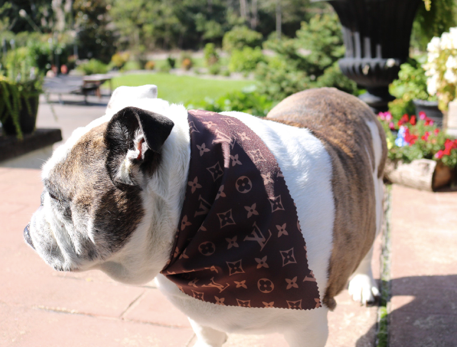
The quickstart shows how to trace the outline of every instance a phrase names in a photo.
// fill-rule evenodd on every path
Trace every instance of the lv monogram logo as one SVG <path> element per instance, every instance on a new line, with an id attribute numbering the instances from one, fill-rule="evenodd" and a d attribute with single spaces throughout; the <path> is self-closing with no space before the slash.
<path id="1" fill-rule="evenodd" d="M 266 238 L 265 236 L 256 224 L 255 221 L 253 226 L 254 228 L 251 234 L 245 237 L 244 241 L 253 241 L 257 242 L 260 246 L 262 251 L 265 246 L 270 239 L 272 235 L 271 231 L 269 230 L 268 229 L 268 234 Z"/>
<path id="2" fill-rule="evenodd" d="M 225 287 L 224 285 L 215 282 L 213 277 L 212 279 L 211 277 L 211 282 L 208 284 L 202 285 L 202 287 L 214 287 L 218 289 L 220 293 L 221 293 L 230 286 L 227 282 Z"/>
<path id="3" fill-rule="evenodd" d="M 200 195 L 198 200 L 200 201 L 199 209 L 195 212 L 194 217 L 201 215 L 205 215 L 208 214 L 209 210 L 209 209 L 211 206 L 206 200 L 201 197 L 201 195 Z"/>

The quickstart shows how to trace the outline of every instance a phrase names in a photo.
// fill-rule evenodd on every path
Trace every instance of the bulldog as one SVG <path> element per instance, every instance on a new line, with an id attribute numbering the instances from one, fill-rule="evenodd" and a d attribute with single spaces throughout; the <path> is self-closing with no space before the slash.
<path id="1" fill-rule="evenodd" d="M 120 282 L 138 285 L 155 279 L 158 287 L 172 303 L 187 315 L 198 339 L 196 346 L 223 346 L 228 333 L 262 334 L 276 332 L 283 333 L 290 346 L 325 346 L 328 334 L 327 313 L 336 307 L 335 296 L 347 286 L 353 299 L 364 304 L 373 301 L 378 292 L 371 271 L 372 243 L 382 224 L 383 181 L 382 177 L 387 151 L 383 130 L 370 109 L 358 99 L 335 89 L 310 90 L 295 94 L 282 101 L 263 119 L 237 112 L 218 114 L 187 110 L 181 105 L 174 105 L 157 98 L 156 86 L 120 87 L 114 92 L 104 116 L 75 131 L 66 143 L 57 149 L 43 167 L 42 176 L 44 187 L 40 206 L 23 232 L 25 240 L 50 266 L 59 271 L 79 271 L 99 269 Z"/>

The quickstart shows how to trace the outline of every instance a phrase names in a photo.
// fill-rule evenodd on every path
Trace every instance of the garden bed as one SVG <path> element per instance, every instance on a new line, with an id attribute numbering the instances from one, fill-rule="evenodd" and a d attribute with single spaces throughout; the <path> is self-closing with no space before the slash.
<path id="1" fill-rule="evenodd" d="M 33 134 L 26 134 L 23 136 L 23 140 L 18 140 L 16 136 L 11 136 L 4 135 L 0 136 L 0 162 L 15 158 L 33 151 L 54 145 L 53 144 L 62 140 L 61 129 L 37 129 Z"/>

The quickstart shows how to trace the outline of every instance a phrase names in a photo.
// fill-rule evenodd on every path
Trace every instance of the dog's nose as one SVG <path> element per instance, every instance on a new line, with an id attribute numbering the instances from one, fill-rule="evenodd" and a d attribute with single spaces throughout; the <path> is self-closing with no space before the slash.
<path id="1" fill-rule="evenodd" d="M 30 222 L 25 228 L 23 232 L 24 234 L 24 238 L 27 244 L 33 248 L 34 249 L 35 249 L 33 243 L 33 242 L 30 235 Z"/>

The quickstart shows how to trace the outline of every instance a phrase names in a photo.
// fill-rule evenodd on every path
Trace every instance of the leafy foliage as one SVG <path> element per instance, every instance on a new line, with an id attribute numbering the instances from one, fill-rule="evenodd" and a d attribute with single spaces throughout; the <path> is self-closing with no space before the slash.
<path id="1" fill-rule="evenodd" d="M 249 47 L 245 47 L 241 50 L 235 49 L 232 53 L 230 59 L 229 65 L 228 67 L 231 72 L 250 72 L 255 70 L 258 63 L 262 62 L 266 62 L 265 58 L 260 47 L 253 48 Z"/>
<path id="2" fill-rule="evenodd" d="M 335 14 L 329 15 L 315 15 L 308 23 L 304 22 L 295 39 L 285 39 L 281 40 L 271 39 L 265 43 L 265 47 L 274 51 L 277 55 L 266 63 L 258 65 L 257 74 L 257 79 L 262 82 L 260 92 L 265 93 L 270 97 L 276 100 L 280 100 L 296 92 L 307 89 L 326 86 L 337 88 L 350 93 L 355 93 L 357 89 L 356 84 L 342 74 L 336 62 L 344 56 L 344 50 L 340 24 Z"/>
<path id="3" fill-rule="evenodd" d="M 190 102 L 185 106 L 189 109 L 202 109 L 215 112 L 234 111 L 245 112 L 254 115 L 263 117 L 267 115 L 269 111 L 273 108 L 274 103 L 265 96 L 257 92 L 255 87 L 249 87 L 251 88 L 246 88 L 241 91 L 237 91 L 229 93 L 224 96 L 214 99 L 207 98 L 202 101 Z"/>
<path id="4" fill-rule="evenodd" d="M 89 61 L 79 65 L 77 68 L 77 70 L 82 72 L 85 75 L 99 74 L 103 74 L 108 72 L 108 65 L 107 65 L 100 61 L 96 59 L 91 59 Z"/>
<path id="5" fill-rule="evenodd" d="M 436 127 L 430 119 L 423 113 L 420 114 L 419 120 L 414 116 L 403 115 L 399 121 L 394 122 L 391 114 L 387 112 L 378 114 L 379 119 L 385 130 L 389 153 L 388 154 L 389 159 L 393 161 L 401 161 L 408 163 L 417 159 L 431 159 L 451 168 L 457 167 L 457 140 L 452 140 Z"/>
<path id="6" fill-rule="evenodd" d="M 216 64 L 219 60 L 219 56 L 216 50 L 216 48 L 214 44 L 213 43 L 209 43 L 205 45 L 204 52 L 205 65 L 209 67 Z"/>
<path id="7" fill-rule="evenodd" d="M 389 110 L 394 118 L 398 120 L 404 114 L 415 114 L 415 107 L 413 100 L 417 99 L 422 100 L 435 101 L 437 97 L 430 96 L 427 91 L 427 77 L 420 61 L 411 58 L 405 63 L 401 65 L 398 77 L 391 85 L 390 90 L 391 94 L 397 98 L 389 104 Z"/>
<path id="8" fill-rule="evenodd" d="M 260 46 L 262 42 L 262 34 L 250 29 L 246 26 L 236 26 L 231 30 L 226 33 L 223 38 L 223 49 L 228 52 L 232 52 L 234 50 L 241 50 L 246 47 L 254 48 Z"/>

